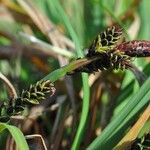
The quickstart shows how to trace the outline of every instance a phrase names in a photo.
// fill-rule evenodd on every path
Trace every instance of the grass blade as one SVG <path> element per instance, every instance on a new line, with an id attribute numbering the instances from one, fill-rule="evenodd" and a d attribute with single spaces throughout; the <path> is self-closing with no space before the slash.
<path id="1" fill-rule="evenodd" d="M 6 129 L 8 129 L 8 130 L 11 134 L 16 143 L 18 149 L 23 150 L 29 150 L 28 144 L 27 143 L 23 134 L 20 130 L 20 129 L 14 126 L 6 124 L 7 123 L 0 123 L 0 132 L 1 132 Z"/>
<path id="2" fill-rule="evenodd" d="M 123 108 L 118 117 L 115 118 L 106 128 L 99 137 L 96 138 L 88 148 L 88 150 L 94 150 L 100 148 L 106 147 L 108 141 L 113 140 L 114 136 L 113 138 L 114 135 L 117 136 L 119 132 L 119 130 L 125 126 L 127 124 L 129 125 L 131 123 L 131 119 L 137 115 L 145 106 L 146 105 L 149 103 L 150 99 L 149 100 L 150 94 L 150 78 L 148 78 L 148 79 L 141 88 L 136 95 L 135 94 L 124 108 Z M 123 130 L 122 131 L 123 133 Z"/>

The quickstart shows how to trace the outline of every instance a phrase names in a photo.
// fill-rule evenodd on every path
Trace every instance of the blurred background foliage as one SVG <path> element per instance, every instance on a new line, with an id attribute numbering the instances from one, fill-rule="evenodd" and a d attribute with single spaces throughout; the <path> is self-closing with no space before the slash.
<path id="1" fill-rule="evenodd" d="M 23 89 L 27 88 L 31 84 L 41 79 L 49 73 L 58 68 L 67 64 L 71 61 L 77 58 L 77 48 L 83 49 L 82 50 L 85 55 L 86 50 L 97 34 L 106 28 L 116 23 L 120 25 L 123 29 L 126 40 L 140 39 L 143 40 L 150 40 L 150 23 L 149 19 L 150 9 L 150 0 L 62 0 L 9 0 L 0 0 L 0 71 L 7 76 L 19 93 Z M 49 98 L 37 106 L 31 107 L 25 111 L 25 118 L 12 120 L 12 124 L 19 126 L 24 134 L 40 134 L 44 139 L 49 150 L 50 149 L 70 149 L 73 142 L 79 124 L 82 105 L 82 99 L 83 91 L 80 73 L 72 76 L 66 77 L 56 82 L 55 86 L 57 90 L 54 96 Z M 89 75 L 90 99 L 90 109 L 84 133 L 81 139 L 80 149 L 85 149 L 101 132 L 110 122 L 113 118 L 117 117 L 122 109 L 128 102 L 131 96 L 138 91 L 139 86 L 133 74 L 129 70 L 125 71 L 116 71 L 112 72 L 108 71 L 100 72 Z M 149 77 L 150 71 L 149 58 L 134 58 L 133 63 Z M 74 33 L 68 30 L 68 22 L 64 15 L 59 13 L 59 7 L 61 7 L 66 13 L 72 26 L 77 34 L 79 47 L 76 47 L 78 43 L 74 43 L 72 38 Z M 8 100 L 8 94 L 5 86 L 1 83 L 0 94 L 1 103 Z M 9 148 L 10 139 L 7 138 L 6 143 L 8 150 Z M 31 148 L 34 145 L 39 146 L 35 141 L 30 144 Z M 138 119 L 136 117 L 134 121 Z"/>

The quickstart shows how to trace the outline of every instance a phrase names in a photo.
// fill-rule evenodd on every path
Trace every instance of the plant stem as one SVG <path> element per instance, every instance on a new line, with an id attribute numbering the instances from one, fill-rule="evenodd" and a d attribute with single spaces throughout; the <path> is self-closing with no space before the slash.
<path id="1" fill-rule="evenodd" d="M 8 90 L 9 94 L 12 99 L 17 98 L 17 93 L 14 87 L 8 79 L 0 72 L 0 79 L 5 83 Z"/>

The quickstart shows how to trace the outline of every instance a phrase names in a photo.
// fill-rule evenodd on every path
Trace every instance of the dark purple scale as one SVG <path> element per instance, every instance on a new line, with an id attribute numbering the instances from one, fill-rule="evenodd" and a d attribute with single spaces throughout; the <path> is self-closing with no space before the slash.
<path id="1" fill-rule="evenodd" d="M 114 48 L 123 52 L 127 55 L 133 57 L 146 57 L 150 56 L 150 41 L 142 40 L 135 40 L 131 41 L 122 43 L 115 47 L 117 48 Z"/>

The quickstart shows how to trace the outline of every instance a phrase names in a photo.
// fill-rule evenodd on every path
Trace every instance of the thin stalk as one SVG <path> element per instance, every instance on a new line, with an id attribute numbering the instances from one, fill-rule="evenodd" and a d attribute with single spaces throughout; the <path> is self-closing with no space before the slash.
<path id="1" fill-rule="evenodd" d="M 66 74 L 71 73 L 73 72 L 71 71 L 75 71 L 74 70 L 84 66 L 92 62 L 92 61 L 96 61 L 94 60 L 99 59 L 98 57 L 94 57 L 89 59 L 88 58 L 84 58 L 77 60 L 76 60 L 65 66 L 53 71 L 54 72 L 49 73 L 48 75 L 43 78 L 43 80 L 51 80 L 51 82 L 54 82 L 59 79 L 65 76 Z"/>
<path id="2" fill-rule="evenodd" d="M 0 72 L 0 78 L 5 84 L 8 90 L 9 94 L 12 99 L 17 98 L 17 93 L 14 87 L 8 79 Z"/>
<path id="3" fill-rule="evenodd" d="M 57 54 L 70 58 L 74 58 L 75 56 L 73 53 L 65 49 L 60 48 L 56 46 L 54 46 L 39 39 L 34 36 L 26 34 L 27 33 L 20 32 L 19 35 L 30 44 L 32 44 L 37 47 L 40 47 L 42 51 L 44 51 L 46 53 L 51 53 L 51 51 Z"/>

